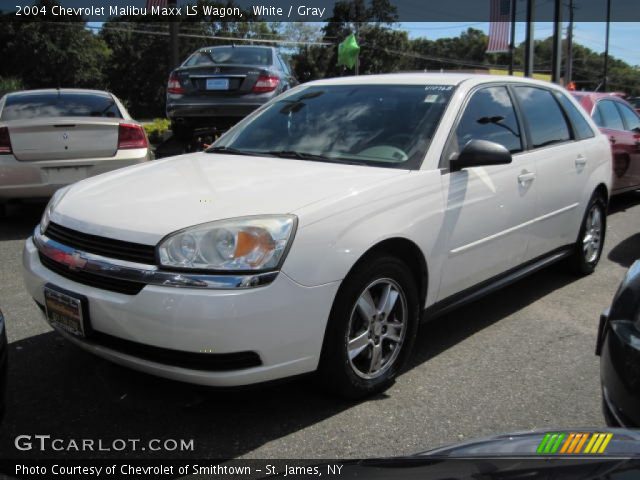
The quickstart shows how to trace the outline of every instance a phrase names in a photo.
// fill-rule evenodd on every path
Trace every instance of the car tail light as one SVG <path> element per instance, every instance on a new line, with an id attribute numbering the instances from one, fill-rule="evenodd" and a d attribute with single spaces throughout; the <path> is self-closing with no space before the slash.
<path id="1" fill-rule="evenodd" d="M 171 73 L 168 83 L 167 88 L 167 92 L 173 94 L 181 94 L 185 93 L 185 88 L 181 85 L 179 77 L 176 73 Z"/>
<path id="2" fill-rule="evenodd" d="M 280 80 L 277 76 L 262 75 L 258 77 L 258 78 L 253 88 L 253 93 L 261 93 L 270 92 L 276 89 L 278 85 Z"/>
<path id="3" fill-rule="evenodd" d="M 8 154 L 12 153 L 12 148 L 9 133 L 8 127 L 0 127 L 0 154 Z"/>
<path id="4" fill-rule="evenodd" d="M 119 127 L 118 144 L 118 149 L 127 149 L 148 148 L 148 141 L 144 130 L 141 125 L 120 123 Z"/>

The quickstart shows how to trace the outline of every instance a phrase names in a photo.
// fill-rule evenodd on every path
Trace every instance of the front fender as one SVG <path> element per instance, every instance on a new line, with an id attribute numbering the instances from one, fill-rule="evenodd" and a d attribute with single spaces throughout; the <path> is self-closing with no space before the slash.
<path id="1" fill-rule="evenodd" d="M 417 171 L 397 178 L 383 186 L 376 186 L 376 191 L 370 190 L 347 196 L 339 200 L 323 202 L 296 212 L 300 220 L 300 225 L 290 252 L 283 266 L 283 271 L 295 281 L 306 286 L 315 286 L 343 279 L 359 259 L 371 248 L 383 241 L 392 238 L 403 238 L 413 242 L 420 248 L 429 266 L 430 276 L 441 265 L 437 245 L 445 241 L 441 227 L 443 216 L 443 201 L 441 185 L 441 175 L 439 171 Z M 428 299 L 438 292 L 428 292 Z"/>

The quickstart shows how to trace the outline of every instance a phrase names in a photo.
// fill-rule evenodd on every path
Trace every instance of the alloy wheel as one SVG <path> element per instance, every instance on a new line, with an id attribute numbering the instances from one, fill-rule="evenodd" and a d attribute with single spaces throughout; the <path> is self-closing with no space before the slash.
<path id="1" fill-rule="evenodd" d="M 585 220 L 584 237 L 583 235 L 582 246 L 584 255 L 584 259 L 588 264 L 596 261 L 600 253 L 601 242 L 602 238 L 602 230 L 603 222 L 601 209 L 598 204 L 593 204 Z"/>
<path id="2" fill-rule="evenodd" d="M 347 354 L 351 366 L 355 374 L 364 379 L 370 380 L 380 377 L 392 366 L 399 355 L 406 337 L 407 323 L 407 302 L 405 294 L 399 284 L 390 278 L 376 279 L 363 290 L 353 308 L 350 316 L 346 342 Z"/>

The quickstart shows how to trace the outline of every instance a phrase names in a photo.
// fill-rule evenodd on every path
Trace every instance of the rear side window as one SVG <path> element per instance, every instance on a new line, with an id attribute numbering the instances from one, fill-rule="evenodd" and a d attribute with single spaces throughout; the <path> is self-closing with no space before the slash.
<path id="1" fill-rule="evenodd" d="M 2 120 L 13 120 L 54 117 L 94 117 L 123 118 L 112 97 L 107 95 L 93 94 L 87 93 L 53 92 L 51 93 L 39 93 L 11 95 L 6 98 L 1 117 Z"/>
<path id="2" fill-rule="evenodd" d="M 565 112 L 573 127 L 574 135 L 575 140 L 579 140 L 593 137 L 594 133 L 589 124 L 582 113 L 565 95 L 560 92 L 555 92 L 555 95 Z"/>
<path id="3" fill-rule="evenodd" d="M 618 102 L 616 102 L 616 106 L 617 106 L 624 120 L 626 126 L 626 130 L 632 131 L 640 128 L 640 119 L 635 111 L 634 111 L 626 105 Z"/>
<path id="4" fill-rule="evenodd" d="M 564 115 L 558 103 L 550 91 L 542 88 L 517 86 L 515 89 L 516 95 L 521 105 L 523 114 L 526 119 L 529 129 L 533 148 L 537 148 L 568 141 L 572 138 Z"/>
<path id="5" fill-rule="evenodd" d="M 466 106 L 453 138 L 450 142 L 447 158 L 451 158 L 457 146 L 457 152 L 461 151 L 470 140 L 485 140 L 501 144 L 513 153 L 522 151 L 521 133 L 510 96 L 506 87 L 488 87 L 475 92 Z"/>
<path id="6" fill-rule="evenodd" d="M 597 103 L 596 110 L 598 111 L 601 121 L 600 126 L 611 129 L 618 130 L 624 130 L 624 125 L 619 112 L 613 101 L 604 100 Z"/>

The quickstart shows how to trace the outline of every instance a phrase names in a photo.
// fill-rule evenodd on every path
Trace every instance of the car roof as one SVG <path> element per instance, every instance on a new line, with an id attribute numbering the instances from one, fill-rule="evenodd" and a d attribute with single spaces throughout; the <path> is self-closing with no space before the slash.
<path id="1" fill-rule="evenodd" d="M 262 49 L 266 49 L 273 50 L 273 47 L 269 46 L 255 45 L 218 45 L 212 46 L 203 47 L 198 50 L 199 52 L 208 51 L 213 49 L 224 48 L 250 49 L 248 48 L 255 49 L 257 48 Z"/>
<path id="2" fill-rule="evenodd" d="M 17 97 L 34 95 L 43 94 L 90 94 L 108 97 L 112 97 L 112 94 L 108 92 L 100 90 L 87 89 L 65 88 L 61 88 L 59 89 L 41 89 L 25 90 L 8 93 L 7 96 L 12 98 Z"/>
<path id="3" fill-rule="evenodd" d="M 621 92 L 603 92 L 581 91 L 571 91 L 572 94 L 577 97 L 588 97 L 592 99 L 597 100 L 604 98 L 623 99 Z"/>
<path id="4" fill-rule="evenodd" d="M 476 84 L 491 83 L 502 83 L 507 82 L 548 87 L 563 88 L 558 85 L 543 81 L 526 77 L 522 77 L 502 75 L 494 75 L 479 73 L 431 73 L 418 72 L 414 73 L 401 73 L 357 76 L 341 77 L 318 80 L 306 83 L 305 85 L 365 85 L 402 84 L 409 85 L 413 84 L 430 85 L 446 85 L 457 86 L 464 82 L 472 86 Z"/>

